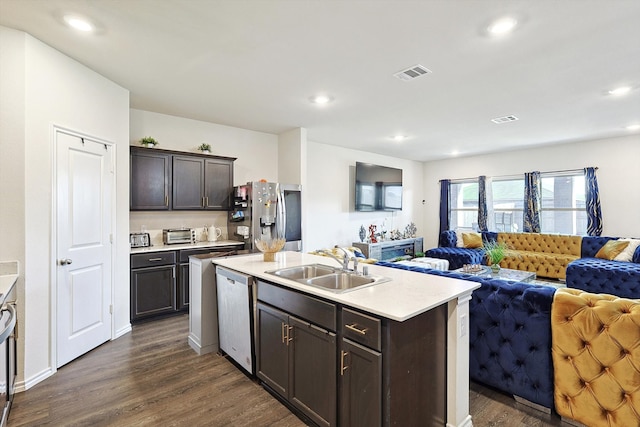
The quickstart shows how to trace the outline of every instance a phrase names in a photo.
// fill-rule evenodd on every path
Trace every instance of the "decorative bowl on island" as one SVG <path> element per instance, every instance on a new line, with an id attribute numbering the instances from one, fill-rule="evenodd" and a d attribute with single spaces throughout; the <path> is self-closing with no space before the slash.
<path id="1" fill-rule="evenodd" d="M 283 249 L 283 248 L 287 240 L 280 238 L 273 239 L 256 239 L 255 242 L 256 248 L 262 252 L 263 252 L 264 261 L 266 262 L 275 261 L 275 253 Z"/>

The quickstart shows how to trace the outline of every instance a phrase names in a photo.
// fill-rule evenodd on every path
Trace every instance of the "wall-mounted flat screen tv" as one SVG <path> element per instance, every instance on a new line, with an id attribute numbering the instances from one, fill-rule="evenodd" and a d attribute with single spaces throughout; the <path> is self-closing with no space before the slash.
<path id="1" fill-rule="evenodd" d="M 356 162 L 355 177 L 355 211 L 397 211 L 402 210 L 402 169 L 393 168 L 366 163 Z"/>

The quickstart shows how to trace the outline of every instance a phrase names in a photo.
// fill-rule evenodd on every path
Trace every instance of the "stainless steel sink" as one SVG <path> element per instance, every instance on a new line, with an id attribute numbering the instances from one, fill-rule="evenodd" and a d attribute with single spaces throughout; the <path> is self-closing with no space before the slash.
<path id="1" fill-rule="evenodd" d="M 287 279 L 294 280 L 307 285 L 313 286 L 338 293 L 354 290 L 388 281 L 387 277 L 369 275 L 364 276 L 354 272 L 345 271 L 320 264 L 312 264 L 267 271 L 266 273 L 272 274 Z"/>
<path id="2" fill-rule="evenodd" d="M 301 280 L 305 281 L 312 278 L 332 274 L 336 272 L 334 268 L 320 264 L 311 264 L 309 265 L 305 265 L 293 267 L 289 267 L 277 270 L 267 271 L 267 273 L 293 280 Z"/>

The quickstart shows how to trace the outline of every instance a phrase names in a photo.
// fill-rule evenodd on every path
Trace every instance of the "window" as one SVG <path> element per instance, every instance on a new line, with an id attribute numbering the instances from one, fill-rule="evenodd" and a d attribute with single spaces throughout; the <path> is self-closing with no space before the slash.
<path id="1" fill-rule="evenodd" d="M 478 182 L 475 180 L 471 181 L 452 181 L 450 185 L 450 227 L 453 231 L 458 228 L 470 228 L 477 229 L 478 207 Z"/>
<path id="2" fill-rule="evenodd" d="M 491 190 L 493 201 L 491 206 L 488 206 L 490 217 L 493 208 L 493 218 L 494 224 L 490 224 L 489 228 L 494 231 L 503 232 L 518 232 L 523 230 L 524 181 L 523 177 L 514 177 L 510 178 L 493 178 L 491 186 Z"/>
<path id="3" fill-rule="evenodd" d="M 585 183 L 584 173 L 581 169 L 567 172 L 550 172 L 541 174 L 541 203 L 540 220 L 542 233 L 586 235 L 588 218 L 586 210 Z M 508 232 L 523 232 L 524 196 L 524 175 L 504 177 L 493 177 L 489 188 L 487 188 L 488 225 L 489 231 Z M 450 229 L 466 228 L 477 230 L 478 206 L 478 180 L 459 180 L 450 182 Z"/>
<path id="4" fill-rule="evenodd" d="M 582 170 L 566 173 L 541 173 L 541 185 L 542 197 L 540 217 L 542 233 L 554 233 L 580 235 L 585 235 L 587 228 L 587 218 L 585 198 L 585 180 Z"/>

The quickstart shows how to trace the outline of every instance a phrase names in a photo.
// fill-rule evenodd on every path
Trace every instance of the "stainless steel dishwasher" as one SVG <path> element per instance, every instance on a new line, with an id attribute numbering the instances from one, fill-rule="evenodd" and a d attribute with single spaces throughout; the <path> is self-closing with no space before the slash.
<path id="1" fill-rule="evenodd" d="M 216 280 L 218 311 L 219 345 L 222 350 L 249 373 L 254 374 L 254 355 L 252 330 L 251 326 L 253 313 L 252 307 L 253 277 L 217 266 L 216 271 Z"/>

